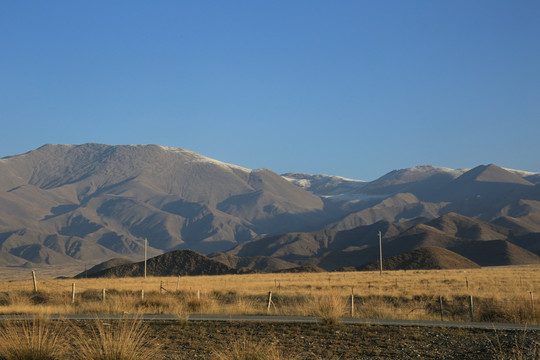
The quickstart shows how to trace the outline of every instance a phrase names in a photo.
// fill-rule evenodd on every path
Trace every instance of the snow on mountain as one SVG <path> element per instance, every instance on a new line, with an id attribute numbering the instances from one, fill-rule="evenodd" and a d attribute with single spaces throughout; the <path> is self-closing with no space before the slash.
<path id="1" fill-rule="evenodd" d="M 371 183 L 382 182 L 396 184 L 417 181 L 433 176 L 443 174 L 449 174 L 455 178 L 470 170 L 471 169 L 454 169 L 443 167 L 437 167 L 429 165 L 422 165 L 409 168 L 394 170 L 386 174 Z"/>
<path id="2" fill-rule="evenodd" d="M 515 174 L 532 183 L 533 184 L 540 184 L 540 173 L 538 173 L 526 171 L 511 169 L 506 169 L 505 167 L 505 170 Z"/>
<path id="3" fill-rule="evenodd" d="M 289 173 L 281 175 L 283 178 L 300 187 L 324 199 L 327 199 L 343 201 L 356 201 L 365 200 L 374 196 L 359 193 L 360 189 L 367 183 L 365 181 L 346 178 L 338 176 L 334 176 L 322 174 L 315 175 L 298 173 Z"/>
<path id="4" fill-rule="evenodd" d="M 239 170 L 243 171 L 248 173 L 252 171 L 252 169 L 248 169 L 240 166 L 223 162 L 207 157 L 185 149 L 165 146 L 157 146 L 162 149 L 169 152 L 178 153 L 192 158 L 192 162 L 207 163 L 216 165 L 227 168 Z M 149 145 L 152 146 L 154 145 Z"/>
<path id="5" fill-rule="evenodd" d="M 394 170 L 375 180 L 370 182 L 345 178 L 337 176 L 304 174 L 298 173 L 289 173 L 281 175 L 286 179 L 298 186 L 303 188 L 324 199 L 329 199 L 337 201 L 362 201 L 388 197 L 396 193 L 396 186 L 400 186 L 399 191 L 403 187 L 402 185 L 412 184 L 432 178 L 437 177 L 443 177 L 449 179 L 454 179 L 465 173 L 469 169 L 455 169 L 425 165 L 409 168 Z"/>

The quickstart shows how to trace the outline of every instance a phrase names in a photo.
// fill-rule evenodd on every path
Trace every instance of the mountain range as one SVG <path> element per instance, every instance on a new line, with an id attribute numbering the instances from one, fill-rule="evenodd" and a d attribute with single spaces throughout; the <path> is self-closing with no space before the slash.
<path id="1" fill-rule="evenodd" d="M 84 144 L 80 145 L 45 145 L 29 152 L 0 159 L 0 266 L 91 264 L 119 257 L 137 260 L 142 259 L 144 239 L 148 239 L 149 254 L 153 256 L 166 252 L 189 249 L 208 254 L 231 267 L 241 266 L 261 270 L 277 270 L 296 265 L 315 266 L 330 270 L 345 266 L 365 265 L 373 260 L 378 231 L 382 232 L 388 257 L 423 247 L 434 246 L 454 252 L 482 266 L 537 262 L 540 248 L 540 174 L 502 168 L 492 164 L 468 169 L 453 169 L 425 166 L 396 170 L 369 182 L 333 176 L 292 173 L 279 175 L 267 169 L 248 169 L 214 160 L 187 150 L 153 145 L 120 145 Z"/>

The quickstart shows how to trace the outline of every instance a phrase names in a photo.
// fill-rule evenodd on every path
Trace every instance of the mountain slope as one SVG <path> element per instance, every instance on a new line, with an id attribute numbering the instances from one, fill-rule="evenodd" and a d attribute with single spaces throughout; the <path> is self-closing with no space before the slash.
<path id="1" fill-rule="evenodd" d="M 280 176 L 267 169 L 252 170 L 214 160 L 187 150 L 153 145 L 122 145 L 85 144 L 81 145 L 46 145 L 27 153 L 0 159 L 0 265 L 94 263 L 117 257 L 141 259 L 143 239 L 148 239 L 151 256 L 177 249 L 193 249 L 205 253 L 227 250 L 237 246 L 230 254 L 243 257 L 278 256 L 312 265 L 343 251 L 347 256 L 372 246 L 379 228 L 388 242 L 410 227 L 424 223 L 421 227 L 404 234 L 400 245 L 394 244 L 396 251 L 422 245 L 459 243 L 465 240 L 503 240 L 512 242 L 514 237 L 540 231 L 540 193 L 539 174 L 501 168 L 495 165 L 482 165 L 470 170 L 423 166 L 393 171 L 370 183 L 334 176 L 291 173 Z M 501 227 L 453 219 L 440 224 L 426 222 L 448 213 L 457 213 L 476 219 L 497 222 Z"/>
<path id="2" fill-rule="evenodd" d="M 225 249 L 267 233 L 300 230 L 311 225 L 311 215 L 318 217 L 323 208 L 322 199 L 294 185 L 269 170 L 251 170 L 210 159 L 187 150 L 150 145 L 113 146 L 97 144 L 77 145 L 47 145 L 25 154 L 0 159 L 0 240 L 0 250 L 29 261 L 62 263 L 71 259 L 96 262 L 121 255 L 134 258 L 141 253 L 142 239 L 147 238 L 154 255 L 168 250 L 189 248 L 207 252 Z M 39 245 L 41 250 L 24 250 L 20 246 Z M 21 262 L 12 257 L 5 257 L 11 265 Z M 44 241 L 52 236 L 58 239 L 54 244 Z"/>
<path id="3" fill-rule="evenodd" d="M 408 227 L 398 228 L 399 224 L 395 224 L 382 222 L 345 231 L 323 231 L 312 233 L 294 233 L 271 237 L 240 245 L 227 253 L 231 254 L 255 256 L 259 255 L 274 256 L 306 266 L 318 266 L 326 270 L 333 270 L 345 267 L 357 267 L 376 261 L 379 256 L 379 246 L 376 235 L 379 229 L 383 230 L 383 254 L 385 258 L 396 256 L 422 248 L 435 247 L 454 252 L 482 266 L 534 264 L 539 263 L 538 250 L 538 236 L 533 234 L 523 235 L 507 228 L 450 212 L 438 218 Z"/>
<path id="4" fill-rule="evenodd" d="M 374 224 L 358 227 L 354 229 L 341 231 L 331 230 L 323 230 L 314 232 L 296 233 L 291 233 L 268 237 L 258 240 L 238 245 L 234 248 L 226 252 L 226 254 L 243 257 L 268 256 L 276 257 L 290 261 L 302 259 L 320 255 L 328 251 L 339 250 L 351 251 L 355 249 L 364 248 L 377 242 L 377 234 L 380 230 L 384 239 L 397 235 L 404 229 L 398 225 L 383 221 Z"/>

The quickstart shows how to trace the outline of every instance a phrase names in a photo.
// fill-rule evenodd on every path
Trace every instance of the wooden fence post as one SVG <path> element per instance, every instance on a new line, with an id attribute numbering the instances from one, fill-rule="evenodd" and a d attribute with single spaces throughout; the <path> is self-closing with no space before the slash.
<path id="1" fill-rule="evenodd" d="M 38 289 L 37 291 L 37 282 L 36 275 L 35 271 L 32 271 L 33 284 L 34 292 L 35 293 L 37 293 Z"/>
<path id="2" fill-rule="evenodd" d="M 144 289 L 141 289 L 141 301 L 144 301 Z"/>
<path id="3" fill-rule="evenodd" d="M 102 302 L 105 302 L 106 298 L 106 290 L 104 287 L 102 290 Z"/>
<path id="4" fill-rule="evenodd" d="M 469 296 L 469 305 L 470 321 L 473 322 L 474 320 L 474 314 L 473 297 L 471 296 Z"/>
<path id="5" fill-rule="evenodd" d="M 269 313 L 272 302 L 272 293 L 271 290 L 268 294 L 267 305 L 267 314 Z"/>
<path id="6" fill-rule="evenodd" d="M 75 304 L 75 283 L 72 283 L 72 304 Z"/>
<path id="7" fill-rule="evenodd" d="M 351 317 L 354 317 L 354 294 L 351 294 Z"/>
<path id="8" fill-rule="evenodd" d="M 197 298 L 199 302 L 201 300 L 201 296 L 200 289 L 198 289 L 197 292 Z"/>

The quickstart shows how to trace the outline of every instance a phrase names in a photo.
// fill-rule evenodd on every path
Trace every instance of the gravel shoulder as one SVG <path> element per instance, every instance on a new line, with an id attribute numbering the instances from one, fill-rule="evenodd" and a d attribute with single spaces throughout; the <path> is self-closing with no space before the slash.
<path id="1" fill-rule="evenodd" d="M 166 359 L 213 359 L 213 351 L 231 347 L 232 343 L 246 341 L 257 343 L 273 344 L 285 354 L 286 358 L 299 359 L 507 359 L 515 358 L 540 359 L 540 331 L 536 330 L 519 331 L 515 330 L 495 330 L 434 327 L 373 325 L 351 324 L 325 325 L 313 323 L 276 323 L 205 321 L 153 321 L 145 323 L 150 337 L 155 338 L 160 345 L 159 353 Z"/>

